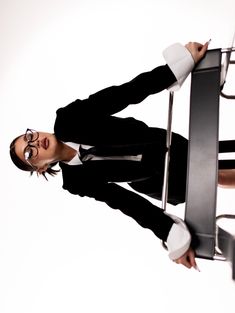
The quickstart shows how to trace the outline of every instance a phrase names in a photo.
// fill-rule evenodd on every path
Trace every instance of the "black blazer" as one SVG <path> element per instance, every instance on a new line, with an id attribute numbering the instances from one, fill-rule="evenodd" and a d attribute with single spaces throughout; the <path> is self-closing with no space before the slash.
<path id="1" fill-rule="evenodd" d="M 56 137 L 60 140 L 95 146 L 108 155 L 127 155 L 128 151 L 132 154 L 144 153 L 152 145 L 159 147 L 159 151 L 165 151 L 165 131 L 163 130 L 149 127 L 144 123 L 131 117 L 127 118 L 120 118 L 112 115 L 126 108 L 130 104 L 137 104 L 150 95 L 164 90 L 175 82 L 176 78 L 167 65 L 160 66 L 149 72 L 143 73 L 129 82 L 119 86 L 113 86 L 100 91 L 83 100 L 77 100 L 63 108 L 58 109 L 54 129 Z M 118 185 L 117 182 L 135 182 L 144 180 L 153 174 L 152 169 L 142 162 L 124 161 L 105 161 L 88 161 L 81 165 L 71 166 L 60 162 L 63 178 L 63 188 L 74 194 L 91 197 L 104 202 L 114 209 L 119 209 L 125 214 L 134 218 L 141 226 L 149 228 L 161 239 L 165 240 L 173 221 L 158 208 L 141 196 Z"/>

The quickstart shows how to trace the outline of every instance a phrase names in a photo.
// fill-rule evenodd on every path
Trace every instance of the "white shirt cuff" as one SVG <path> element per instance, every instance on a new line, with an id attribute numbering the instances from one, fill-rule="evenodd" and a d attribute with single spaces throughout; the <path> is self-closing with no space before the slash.
<path id="1" fill-rule="evenodd" d="M 186 47 L 179 43 L 175 43 L 167 48 L 163 51 L 163 55 L 166 62 L 175 76 L 177 80 L 177 82 L 176 82 L 167 89 L 170 91 L 174 91 L 179 90 L 185 80 L 192 70 L 194 68 L 195 64 L 194 60 L 191 54 Z"/>
<path id="2" fill-rule="evenodd" d="M 168 253 L 170 260 L 175 260 L 184 255 L 187 250 L 189 249 L 191 242 L 191 235 L 186 225 L 183 220 L 182 220 L 178 217 L 171 215 L 169 215 L 175 222 L 172 226 L 168 235 L 167 240 L 167 246 L 169 254 Z"/>

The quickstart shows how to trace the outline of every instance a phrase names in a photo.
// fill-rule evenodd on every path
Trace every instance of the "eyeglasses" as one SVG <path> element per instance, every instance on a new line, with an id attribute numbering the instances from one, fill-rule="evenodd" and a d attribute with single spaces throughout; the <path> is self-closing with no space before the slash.
<path id="1" fill-rule="evenodd" d="M 30 161 L 36 158 L 38 154 L 38 149 L 36 145 L 32 143 L 38 140 L 39 136 L 39 133 L 36 131 L 31 129 L 27 129 L 25 134 L 24 137 L 24 138 L 27 143 L 27 145 L 24 150 L 24 157 L 27 163 L 35 170 L 35 166 L 32 165 Z"/>

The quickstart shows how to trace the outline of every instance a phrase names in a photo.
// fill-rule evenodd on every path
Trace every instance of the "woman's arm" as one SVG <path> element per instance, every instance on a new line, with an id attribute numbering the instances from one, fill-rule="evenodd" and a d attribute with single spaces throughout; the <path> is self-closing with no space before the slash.
<path id="1" fill-rule="evenodd" d="M 120 85 L 108 87 L 97 92 L 91 95 L 86 99 L 82 100 L 77 100 L 61 109 L 70 115 L 91 116 L 109 116 L 121 111 L 131 104 L 138 104 L 150 95 L 161 91 L 167 88 L 177 80 L 167 64 L 163 66 L 159 66 L 150 71 L 140 74 L 130 81 Z"/>
<path id="2" fill-rule="evenodd" d="M 116 86 L 112 86 L 99 91 L 91 95 L 87 99 L 81 100 L 77 100 L 63 108 L 59 109 L 58 111 L 63 110 L 63 114 L 78 116 L 84 117 L 85 116 L 105 116 L 112 115 L 121 111 L 131 104 L 136 104 L 141 102 L 150 95 L 160 92 L 165 89 L 170 88 L 174 90 L 180 87 L 197 62 L 203 57 L 207 49 L 208 44 L 203 45 L 198 43 L 188 43 L 185 47 L 180 44 L 176 44 L 169 47 L 164 51 L 164 56 L 167 64 L 165 65 L 159 66 L 152 70 L 141 74 L 137 76 L 129 82 Z"/>

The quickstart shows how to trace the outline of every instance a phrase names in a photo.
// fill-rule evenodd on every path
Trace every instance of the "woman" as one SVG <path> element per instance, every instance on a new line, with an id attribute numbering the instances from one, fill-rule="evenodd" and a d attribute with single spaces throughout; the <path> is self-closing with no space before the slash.
<path id="1" fill-rule="evenodd" d="M 166 89 L 177 90 L 182 84 L 195 65 L 204 55 L 208 47 L 208 42 L 204 45 L 190 42 L 186 45 L 175 44 L 164 50 L 164 56 L 167 64 L 156 68 L 150 72 L 142 73 L 129 82 L 119 86 L 113 86 L 100 91 L 83 100 L 77 100 L 63 108 L 58 109 L 53 134 L 27 129 L 26 133 L 18 137 L 11 143 L 10 150 L 11 157 L 16 166 L 24 171 L 36 172 L 45 176 L 46 172 L 54 176 L 58 172 L 52 168 L 58 161 L 62 171 L 63 181 L 63 188 L 74 194 L 91 197 L 104 202 L 114 209 L 119 209 L 125 214 L 132 217 L 143 227 L 149 228 L 161 239 L 167 242 L 170 258 L 176 262 L 180 263 L 189 268 L 197 268 L 194 253 L 190 247 L 191 237 L 189 232 L 183 221 L 176 217 L 164 214 L 162 210 L 136 193 L 119 186 L 118 182 L 127 182 L 135 190 L 158 199 L 161 199 L 165 150 L 165 130 L 151 127 L 133 118 L 119 118 L 112 115 L 122 110 L 130 104 L 136 104 L 142 101 L 148 96 Z M 185 202 L 187 148 L 187 140 L 178 134 L 173 134 L 172 138 L 168 201 L 173 204 Z"/>

